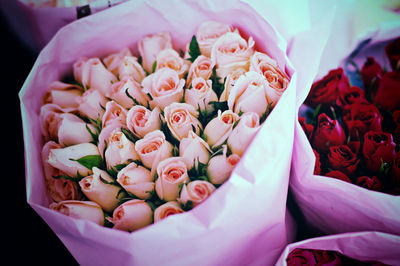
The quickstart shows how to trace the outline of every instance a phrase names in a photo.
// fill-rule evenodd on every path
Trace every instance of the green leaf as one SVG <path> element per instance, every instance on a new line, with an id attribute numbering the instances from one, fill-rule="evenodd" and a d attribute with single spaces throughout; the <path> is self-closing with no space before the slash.
<path id="1" fill-rule="evenodd" d="M 152 65 L 152 73 L 154 73 L 156 69 L 157 65 L 157 61 L 154 61 Z"/>
<path id="2" fill-rule="evenodd" d="M 65 179 L 74 181 L 78 182 L 82 180 L 85 177 L 81 175 L 80 175 L 78 171 L 77 170 L 77 175 L 74 177 L 73 177 L 66 175 L 61 175 L 53 176 L 53 178 L 58 179 L 62 178 Z"/>
<path id="3" fill-rule="evenodd" d="M 99 155 L 88 155 L 78 159 L 74 159 L 70 158 L 71 161 L 75 161 L 77 162 L 88 169 L 92 170 L 93 167 L 102 168 L 103 164 L 103 161 L 101 156 Z"/>
<path id="4" fill-rule="evenodd" d="M 261 124 L 266 120 L 270 113 L 272 109 L 272 103 L 269 103 L 267 107 L 265 112 L 263 114 L 260 119 L 260 124 Z"/>
<path id="5" fill-rule="evenodd" d="M 193 202 L 190 200 L 189 200 L 185 203 L 187 204 L 181 204 L 182 208 L 184 211 L 188 211 L 192 209 L 193 207 Z"/>
<path id="6" fill-rule="evenodd" d="M 134 98 L 129 94 L 128 89 L 129 89 L 128 87 L 125 91 L 125 93 L 135 104 L 136 105 L 140 105 L 140 103 Z"/>
<path id="7" fill-rule="evenodd" d="M 140 138 L 138 138 L 129 130 L 125 128 L 121 128 L 121 132 L 125 135 L 127 139 L 134 143 L 139 139 Z"/>
<path id="8" fill-rule="evenodd" d="M 100 175 L 99 178 L 102 183 L 110 185 L 118 186 L 118 187 L 120 186 L 118 182 L 116 180 L 110 181 L 108 181 L 105 179 Z"/>
<path id="9" fill-rule="evenodd" d="M 312 117 L 311 123 L 312 125 L 316 125 L 317 121 L 317 118 L 318 116 L 322 105 L 320 104 L 318 104 L 318 105 L 314 110 Z"/>
<path id="10" fill-rule="evenodd" d="M 214 101 L 210 101 L 209 104 L 213 105 L 215 111 L 216 110 L 221 110 L 221 112 L 222 112 L 229 109 L 227 101 L 222 102 Z"/>
<path id="11" fill-rule="evenodd" d="M 197 57 L 201 55 L 200 49 L 195 35 L 194 34 L 189 45 L 189 52 L 190 58 L 187 60 L 191 60 L 189 61 L 194 62 Z"/>
<path id="12" fill-rule="evenodd" d="M 218 99 L 219 99 L 221 95 L 224 90 L 226 79 L 227 78 L 225 78 L 223 83 L 220 83 L 220 79 L 217 74 L 216 71 L 216 66 L 214 66 L 212 71 L 212 75 L 210 79 L 211 79 L 212 83 L 212 87 L 213 91 L 217 94 Z"/>
<path id="13" fill-rule="evenodd" d="M 91 136 L 92 138 L 91 144 L 92 143 L 96 145 L 98 144 L 99 131 L 98 133 L 96 129 L 96 132 L 92 132 L 92 131 L 89 127 L 87 123 L 86 126 L 85 124 L 87 130 Z"/>

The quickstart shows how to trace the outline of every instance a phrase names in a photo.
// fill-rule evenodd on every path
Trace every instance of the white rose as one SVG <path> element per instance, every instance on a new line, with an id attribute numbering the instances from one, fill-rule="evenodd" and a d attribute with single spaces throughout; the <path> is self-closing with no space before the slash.
<path id="1" fill-rule="evenodd" d="M 246 70 L 242 68 L 238 68 L 229 74 L 226 78 L 225 84 L 224 85 L 224 89 L 220 96 L 220 97 L 219 101 L 222 102 L 227 101 L 232 88 L 235 84 L 237 80 L 240 76 L 244 75 L 247 71 Z"/>
<path id="2" fill-rule="evenodd" d="M 77 160 L 87 156 L 100 156 L 97 146 L 91 143 L 82 143 L 71 146 L 60 148 L 50 149 L 49 155 L 46 161 L 52 166 L 60 170 L 69 176 L 74 177 L 78 174 L 82 176 L 86 176 L 92 173 L 92 169 L 88 169 L 77 161 Z"/>
<path id="3" fill-rule="evenodd" d="M 197 42 L 198 42 L 201 54 L 207 57 L 211 57 L 211 50 L 214 44 L 220 36 L 224 35 L 225 33 L 230 32 L 233 30 L 231 26 L 227 24 L 225 24 L 215 21 L 204 21 L 198 28 L 196 35 Z"/>
<path id="4" fill-rule="evenodd" d="M 142 138 L 148 133 L 157 130 L 161 129 L 161 117 L 160 119 L 161 112 L 159 107 L 155 107 L 152 111 L 148 110 L 145 106 L 136 105 L 129 110 L 127 114 L 126 124 L 129 130 L 134 133 L 137 137 Z"/>
<path id="5" fill-rule="evenodd" d="M 104 112 L 104 108 L 107 102 L 106 98 L 97 90 L 93 89 L 88 89 L 90 90 L 85 91 L 80 97 L 76 98 L 78 105 L 78 110 L 81 115 L 88 117 L 95 120 L 100 118 L 103 116 Z"/>
<path id="6" fill-rule="evenodd" d="M 157 167 L 160 161 L 161 161 L 172 156 L 172 152 L 173 146 L 167 140 L 166 142 L 165 136 L 163 132 L 159 130 L 154 131 L 149 133 L 145 135 L 143 139 L 138 140 L 135 144 L 135 148 L 144 166 L 152 170 L 152 176 L 156 171 Z"/>
<path id="7" fill-rule="evenodd" d="M 110 135 L 107 141 L 107 145 L 104 156 L 106 161 L 107 166 L 108 170 L 117 165 L 124 164 L 132 160 L 139 160 L 139 157 L 135 149 L 135 144 L 128 139 L 125 135 L 120 129 L 116 128 Z"/>
<path id="8" fill-rule="evenodd" d="M 193 181 L 188 183 L 189 184 L 184 184 L 180 193 L 180 196 L 177 201 L 183 205 L 187 205 L 190 202 L 192 208 L 198 205 L 205 200 L 214 192 L 216 188 L 215 189 L 214 185 L 207 181 L 197 180 Z"/>
<path id="9" fill-rule="evenodd" d="M 127 191 L 133 194 L 137 197 L 141 199 L 149 199 L 151 196 L 155 186 L 154 182 L 154 178 L 151 173 L 148 169 L 142 166 L 137 165 L 137 164 L 133 162 L 128 165 L 119 171 L 117 178 L 117 182 Z"/>
<path id="10" fill-rule="evenodd" d="M 184 161 L 188 170 L 190 170 L 193 166 L 197 166 L 198 162 L 206 165 L 210 157 L 211 150 L 206 142 L 192 131 L 190 131 L 187 137 L 181 140 L 179 146 L 179 155 Z"/>
<path id="11" fill-rule="evenodd" d="M 172 157 L 166 159 L 162 161 L 158 164 L 157 171 L 158 177 L 156 181 L 155 188 L 157 194 L 160 199 L 166 201 L 174 201 L 178 198 L 179 194 L 179 184 L 185 183 L 189 181 L 186 165 L 182 158 L 178 157 Z"/>
<path id="12" fill-rule="evenodd" d="M 123 203 L 114 210 L 112 218 L 108 218 L 109 221 L 115 225 L 112 228 L 130 232 L 137 230 L 153 223 L 153 212 L 149 204 L 142 200 L 133 199 Z"/>
<path id="13" fill-rule="evenodd" d="M 202 127 L 201 122 L 197 119 L 198 113 L 193 106 L 185 103 L 177 103 L 175 102 L 165 107 L 164 112 L 165 117 L 168 127 L 172 134 L 177 140 L 181 140 L 183 138 L 187 137 L 189 131 L 195 129 L 197 134 L 199 134 Z"/>
<path id="14" fill-rule="evenodd" d="M 200 109 L 200 111 L 204 111 L 211 112 L 214 110 L 213 106 L 208 103 L 214 101 L 218 101 L 218 98 L 216 94 L 212 89 L 212 80 L 205 80 L 201 77 L 197 77 L 199 78 L 194 78 L 191 84 L 191 88 L 185 90 L 185 97 L 184 95 L 185 102 L 193 106 L 196 110 Z"/>
<path id="15" fill-rule="evenodd" d="M 85 89 L 91 88 L 100 91 L 104 96 L 108 92 L 112 84 L 117 81 L 117 79 L 112 72 L 107 69 L 100 60 L 100 59 L 95 57 L 89 59 L 85 58 L 81 58 L 76 61 L 73 66 L 73 71 L 75 79 L 83 85 Z"/>
<path id="16" fill-rule="evenodd" d="M 168 48 L 172 48 L 172 43 L 170 34 L 167 32 L 163 32 L 161 33 L 147 36 L 140 40 L 138 44 L 139 53 L 142 58 L 142 63 L 143 67 L 148 73 L 152 73 L 152 67 L 158 53 L 163 50 Z"/>
<path id="17" fill-rule="evenodd" d="M 112 183 L 114 181 L 108 173 L 96 167 L 93 167 L 93 174 L 85 177 L 79 182 L 82 191 L 88 199 L 98 204 L 107 212 L 111 212 L 117 207 L 119 202 L 119 198 L 124 196 L 123 193 L 120 193 L 120 187 L 108 183 Z"/>
<path id="18" fill-rule="evenodd" d="M 154 211 L 154 221 L 155 223 L 169 216 L 177 214 L 182 213 L 184 212 L 177 201 L 170 201 L 168 202 L 163 204 L 157 207 Z"/>
<path id="19" fill-rule="evenodd" d="M 234 123 L 239 119 L 238 114 L 234 113 L 230 110 L 226 110 L 222 113 L 221 110 L 218 110 L 218 115 L 209 122 L 206 126 L 204 130 L 204 134 L 206 137 L 206 141 L 211 147 L 215 147 L 220 145 L 225 142 L 225 141 L 229 136 L 232 131 Z"/>
<path id="20" fill-rule="evenodd" d="M 110 54 L 104 57 L 103 60 L 104 64 L 108 70 L 112 72 L 115 76 L 118 76 L 119 74 L 119 68 L 125 57 L 126 56 L 132 56 L 132 54 L 129 48 L 127 47 L 126 47 L 119 51 L 120 52 Z"/>
<path id="21" fill-rule="evenodd" d="M 184 91 L 183 90 L 185 83 L 185 79 L 180 79 L 177 72 L 169 68 L 163 68 L 146 77 L 142 82 L 143 90 L 142 88 L 143 93 L 147 94 L 151 99 L 149 103 L 152 110 L 157 105 L 160 109 L 164 109 L 168 105 L 174 102 L 179 102 L 182 100 Z"/>
<path id="22" fill-rule="evenodd" d="M 265 77 L 267 81 L 268 85 L 266 89 L 266 93 L 267 101 L 274 107 L 287 87 L 289 82 L 289 77 L 284 72 L 280 70 L 278 63 L 273 59 L 267 55 L 259 52 L 256 52 L 252 57 L 250 61 L 250 71 L 254 71 L 259 73 Z"/>
<path id="23" fill-rule="evenodd" d="M 268 85 L 265 77 L 258 73 L 253 71 L 250 71 L 240 77 L 232 88 L 228 98 L 228 107 L 236 113 L 245 112 L 255 112 L 261 117 L 267 109 L 269 103 L 266 94 L 267 89 Z"/>
<path id="24" fill-rule="evenodd" d="M 250 58 L 254 52 L 254 41 L 251 36 L 248 41 L 242 38 L 238 32 L 229 32 L 218 38 L 218 39 L 213 46 L 211 54 L 211 60 L 216 66 L 217 75 L 223 80 L 227 75 L 239 68 L 247 70 L 249 69 L 249 64 Z"/>
<path id="25" fill-rule="evenodd" d="M 260 127 L 258 114 L 253 112 L 248 112 L 243 114 L 240 118 L 239 122 L 232 132 L 228 138 L 228 144 L 232 152 L 240 156 L 242 156 L 245 151 L 255 135 L 258 131 Z"/>
<path id="26" fill-rule="evenodd" d="M 207 168 L 207 175 L 211 183 L 218 185 L 222 184 L 230 177 L 231 173 L 237 164 L 240 160 L 240 156 L 236 154 L 232 154 L 227 157 L 227 147 L 225 144 L 223 147 L 223 152 L 221 155 L 217 155 L 211 158 L 208 163 Z"/>
<path id="27" fill-rule="evenodd" d="M 190 61 L 182 59 L 180 56 L 174 49 L 169 48 L 159 52 L 157 55 L 156 60 L 156 71 L 162 68 L 169 68 L 177 72 L 179 77 L 179 78 L 183 78 L 186 73 L 187 73 L 190 65 Z"/>
<path id="28" fill-rule="evenodd" d="M 68 216 L 75 218 L 80 219 L 91 221 L 104 227 L 104 215 L 103 211 L 97 203 L 90 201 L 68 200 L 57 203 L 50 204 L 49 208 L 56 211 Z"/>
<path id="29" fill-rule="evenodd" d="M 114 100 L 126 109 L 130 108 L 138 103 L 138 104 L 146 106 L 149 100 L 148 96 L 142 92 L 142 89 L 140 84 L 132 78 L 128 77 L 124 77 L 119 81 L 113 84 L 109 92 L 106 96 Z"/>
<path id="30" fill-rule="evenodd" d="M 77 85 L 72 84 L 68 84 L 60 81 L 55 81 L 50 84 L 49 89 L 45 94 L 43 98 L 44 104 L 50 103 L 54 103 L 62 108 L 67 108 L 69 107 L 74 108 L 78 107 L 78 103 L 76 101 L 77 97 L 81 96 L 83 92 L 81 87 Z"/>

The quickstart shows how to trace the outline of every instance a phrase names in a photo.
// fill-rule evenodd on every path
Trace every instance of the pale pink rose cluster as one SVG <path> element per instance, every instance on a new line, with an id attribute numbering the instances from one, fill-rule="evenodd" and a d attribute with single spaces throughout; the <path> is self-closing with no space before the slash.
<path id="1" fill-rule="evenodd" d="M 170 34 L 166 32 L 145 36 L 136 44 L 140 54 L 134 55 L 128 47 L 101 57 L 80 58 L 72 65 L 72 77 L 63 81 L 53 81 L 43 99 L 43 104 L 40 110 L 40 126 L 44 141 L 42 160 L 46 185 L 52 202 L 50 208 L 69 216 L 89 220 L 100 225 L 131 232 L 176 214 L 188 211 L 205 201 L 220 186 L 227 181 L 260 127 L 287 87 L 289 78 L 276 61 L 266 54 L 255 50 L 255 43 L 252 37 L 246 39 L 233 26 L 213 21 L 207 21 L 200 25 L 197 32 L 186 46 L 186 52 L 174 49 Z"/>

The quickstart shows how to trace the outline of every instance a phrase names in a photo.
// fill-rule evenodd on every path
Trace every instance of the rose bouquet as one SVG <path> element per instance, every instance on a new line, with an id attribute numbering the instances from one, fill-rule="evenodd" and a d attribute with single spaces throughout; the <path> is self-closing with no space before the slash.
<path id="1" fill-rule="evenodd" d="M 397 265 L 400 261 L 397 250 L 400 243 L 400 237 L 384 233 L 374 232 L 361 232 L 357 233 L 348 233 L 321 237 L 313 238 L 294 243 L 288 245 L 275 265 Z"/>
<path id="2" fill-rule="evenodd" d="M 334 233 L 369 230 L 374 230 L 400 234 L 400 215 L 396 155 L 398 151 L 396 132 L 397 123 L 396 112 L 398 98 L 395 89 L 397 70 L 394 64 L 385 64 L 392 57 L 392 47 L 397 41 L 395 31 L 389 31 L 384 34 L 380 33 L 384 38 L 373 37 L 364 41 L 344 60 L 342 65 L 332 70 L 321 78 L 315 81 L 299 112 L 299 122 L 296 127 L 293 164 L 293 172 L 291 188 L 307 222 L 324 233 Z M 301 157 L 302 165 L 298 165 Z M 305 151 L 308 155 L 304 156 Z"/>
<path id="3" fill-rule="evenodd" d="M 81 19 L 61 29 L 40 54 L 20 94 L 25 139 L 28 202 L 49 225 L 80 264 L 190 264 L 200 260 L 207 264 L 229 263 L 234 264 L 273 263 L 283 248 L 293 237 L 293 224 L 286 210 L 286 201 L 293 135 L 296 84 L 299 80 L 286 55 L 286 44 L 273 27 L 246 4 L 231 1 L 229 5 L 178 1 L 173 3 L 161 1 L 150 2 L 128 1 L 105 11 Z M 224 33 L 211 47 L 209 42 L 218 35 L 210 33 L 197 36 L 200 24 L 211 20 L 230 26 L 221 28 Z M 76 98 L 81 99 L 72 106 L 64 103 Z M 233 56 L 223 55 L 234 50 L 240 52 Z M 259 66 L 263 74 L 250 70 Z M 287 86 L 285 91 L 279 90 L 279 86 Z M 102 219 L 102 212 L 107 214 L 107 219 Z M 268 118 L 260 125 L 269 110 Z M 80 209 L 86 209 L 84 218 Z M 197 61 L 202 67 L 196 68 Z"/>

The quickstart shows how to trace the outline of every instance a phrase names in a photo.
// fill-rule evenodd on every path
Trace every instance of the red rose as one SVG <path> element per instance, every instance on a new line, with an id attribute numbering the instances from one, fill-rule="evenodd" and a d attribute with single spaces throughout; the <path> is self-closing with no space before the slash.
<path id="1" fill-rule="evenodd" d="M 382 191 L 382 184 L 380 180 L 375 176 L 370 177 L 366 176 L 361 176 L 356 179 L 356 184 L 361 187 L 363 187 L 370 190 L 378 191 Z"/>
<path id="2" fill-rule="evenodd" d="M 331 171 L 325 174 L 325 176 L 334 178 L 339 179 L 343 181 L 351 183 L 351 180 L 343 173 L 337 170 L 333 170 L 335 171 Z"/>
<path id="3" fill-rule="evenodd" d="M 319 152 L 329 152 L 329 147 L 344 144 L 346 140 L 346 136 L 344 131 L 340 124 L 337 120 L 333 120 L 328 117 L 324 112 L 318 116 L 318 125 L 313 137 L 312 146 Z"/>
<path id="4" fill-rule="evenodd" d="M 357 157 L 356 153 L 350 149 L 350 147 L 346 145 L 340 145 L 338 146 L 334 146 L 330 147 L 329 153 L 328 156 L 328 167 L 332 169 L 333 170 L 338 170 L 342 172 L 348 176 L 353 176 L 355 173 L 357 169 L 358 165 L 360 161 Z"/>
<path id="5" fill-rule="evenodd" d="M 375 94 L 376 90 L 379 86 L 380 80 L 382 79 L 383 71 L 379 63 L 377 63 L 373 57 L 367 57 L 367 59 L 362 68 L 360 72 L 363 83 L 365 88 L 370 89 L 372 89 L 373 94 Z"/>
<path id="6" fill-rule="evenodd" d="M 400 151 L 398 152 L 397 152 L 395 156 L 393 161 L 392 172 L 392 177 L 394 186 L 400 187 Z"/>
<path id="7" fill-rule="evenodd" d="M 364 136 L 364 141 L 362 149 L 362 153 L 365 161 L 366 166 L 371 172 L 377 173 L 381 167 L 382 163 L 389 163 L 391 164 L 395 156 L 395 148 L 396 144 L 393 142 L 393 138 L 390 133 L 373 131 L 368 131 Z"/>
<path id="8" fill-rule="evenodd" d="M 398 37 L 398 38 L 389 43 L 385 48 L 385 52 L 389 60 L 392 70 L 397 71 L 400 69 L 400 37 Z"/>
<path id="9" fill-rule="evenodd" d="M 393 133 L 393 137 L 395 141 L 396 142 L 400 142 L 400 110 L 395 110 L 392 115 L 393 120 L 395 124 L 395 128 Z"/>
<path id="10" fill-rule="evenodd" d="M 335 251 L 319 250 L 313 250 L 313 253 L 318 266 L 320 265 L 331 266 L 336 266 L 343 265 L 341 258 L 342 255 L 339 253 Z"/>
<path id="11" fill-rule="evenodd" d="M 314 173 L 312 174 L 316 175 L 320 175 L 321 173 L 321 166 L 320 157 L 319 153 L 315 150 L 313 148 L 313 151 L 315 155 L 316 159 L 314 169 Z"/>
<path id="12" fill-rule="evenodd" d="M 376 104 L 387 110 L 391 110 L 400 109 L 400 71 L 398 72 L 386 72 L 383 76 L 381 81 L 377 92 L 374 98 L 374 104 Z"/>
<path id="13" fill-rule="evenodd" d="M 302 126 L 303 130 L 305 133 L 308 139 L 311 140 L 314 129 L 314 126 L 311 124 L 306 123 L 306 119 L 303 117 L 299 117 L 298 119 L 301 126 Z"/>
<path id="14" fill-rule="evenodd" d="M 377 131 L 381 131 L 381 125 L 382 117 L 377 107 L 371 104 L 354 103 L 354 104 L 345 107 L 344 110 L 343 120 L 348 130 L 350 136 L 354 139 L 360 140 L 366 132 L 372 130 Z"/>
<path id="15" fill-rule="evenodd" d="M 350 86 L 349 81 L 344 72 L 342 68 L 339 68 L 329 71 L 329 73 L 320 80 L 314 83 L 312 86 L 308 96 L 305 102 L 308 105 L 315 108 L 317 105 L 321 104 L 324 106 L 329 106 L 334 103 L 339 95 L 339 92 L 347 90 Z"/>
<path id="16" fill-rule="evenodd" d="M 344 91 L 340 92 L 339 96 L 336 101 L 336 104 L 341 107 L 342 107 L 353 104 L 354 103 L 368 103 L 364 95 L 364 91 L 359 87 L 355 86 L 353 86 L 348 89 Z"/>
<path id="17" fill-rule="evenodd" d="M 316 263 L 313 252 L 310 250 L 296 248 L 290 252 L 286 259 L 287 265 L 290 266 L 310 265 L 316 265 Z"/>

